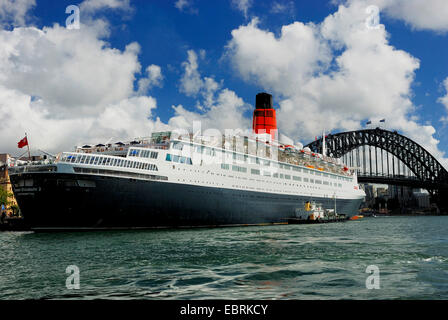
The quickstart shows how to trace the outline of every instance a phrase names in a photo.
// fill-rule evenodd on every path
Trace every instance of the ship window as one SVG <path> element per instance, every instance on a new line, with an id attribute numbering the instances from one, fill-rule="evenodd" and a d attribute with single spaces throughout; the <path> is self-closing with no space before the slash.
<path id="1" fill-rule="evenodd" d="M 173 162 L 179 162 L 180 157 L 177 155 L 173 155 Z"/>
<path id="2" fill-rule="evenodd" d="M 327 181 L 323 181 L 324 186 L 325 185 L 329 185 L 329 182 Z"/>
<path id="3" fill-rule="evenodd" d="M 342 188 L 342 184 L 338 184 L 339 187 Z"/>
<path id="4" fill-rule="evenodd" d="M 173 142 L 172 147 L 174 149 L 178 150 L 182 150 L 183 146 L 184 145 L 180 142 Z"/>
<path id="5" fill-rule="evenodd" d="M 297 181 L 301 181 L 301 177 L 295 176 L 293 176 L 293 180 Z"/>
<path id="6" fill-rule="evenodd" d="M 273 176 L 273 177 L 278 178 L 279 174 L 278 176 L 278 173 L 274 173 Z"/>
<path id="7" fill-rule="evenodd" d="M 270 177 L 271 175 L 272 174 L 268 171 L 264 171 L 263 174 L 265 176 L 266 176 Z"/>
<path id="8" fill-rule="evenodd" d="M 251 169 L 251 173 L 255 175 L 260 175 L 260 170 L 256 169 Z"/>
<path id="9" fill-rule="evenodd" d="M 99 157 L 95 157 L 94 160 L 93 164 L 95 165 L 98 164 Z"/>
<path id="10" fill-rule="evenodd" d="M 151 154 L 150 158 L 155 159 L 157 159 L 158 155 L 158 152 L 151 152 Z"/>
<path id="11" fill-rule="evenodd" d="M 285 179 L 291 179 L 291 176 L 289 175 L 285 175 Z"/>
<path id="12" fill-rule="evenodd" d="M 228 164 L 221 164 L 221 169 L 228 170 L 230 169 L 230 165 Z"/>
<path id="13" fill-rule="evenodd" d="M 233 171 L 241 172 L 245 173 L 247 172 L 247 168 L 233 165 L 232 168 Z"/>
<path id="14" fill-rule="evenodd" d="M 167 154 L 166 157 L 166 161 L 170 161 L 168 162 L 172 161 L 171 154 Z"/>
<path id="15" fill-rule="evenodd" d="M 303 178 L 304 182 L 309 182 L 309 179 L 307 178 Z"/>
<path id="16" fill-rule="evenodd" d="M 322 184 L 322 180 L 315 180 L 315 183 L 318 184 Z"/>
<path id="17" fill-rule="evenodd" d="M 310 179 L 310 183 L 314 183 L 314 179 Z"/>
<path id="18" fill-rule="evenodd" d="M 180 157 L 180 163 L 185 163 L 186 159 L 185 157 Z"/>

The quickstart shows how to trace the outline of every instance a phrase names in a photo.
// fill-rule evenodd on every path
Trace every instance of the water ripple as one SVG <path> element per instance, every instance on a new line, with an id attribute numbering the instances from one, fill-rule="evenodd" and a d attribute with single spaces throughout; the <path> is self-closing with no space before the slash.
<path id="1" fill-rule="evenodd" d="M 362 220 L 356 223 L 210 229 L 41 234 L 0 232 L 1 253 L 0 258 L 0 299 L 265 299 L 448 299 L 448 243 L 446 236 L 448 217 L 389 217 Z M 379 267 L 381 288 L 377 290 L 366 290 L 366 268 L 369 264 Z M 80 271 L 80 290 L 66 289 L 66 268 L 70 265 L 77 265 Z"/>

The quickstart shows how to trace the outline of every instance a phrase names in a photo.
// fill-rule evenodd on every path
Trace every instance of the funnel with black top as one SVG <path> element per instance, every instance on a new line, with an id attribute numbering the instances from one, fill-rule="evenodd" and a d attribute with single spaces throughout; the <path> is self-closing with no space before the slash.
<path id="1" fill-rule="evenodd" d="M 260 93 L 256 95 L 256 108 L 253 114 L 253 129 L 254 133 L 259 134 L 267 133 L 271 135 L 272 140 L 274 141 L 277 129 L 276 113 L 273 107 L 273 99 L 271 94 L 265 93 Z"/>

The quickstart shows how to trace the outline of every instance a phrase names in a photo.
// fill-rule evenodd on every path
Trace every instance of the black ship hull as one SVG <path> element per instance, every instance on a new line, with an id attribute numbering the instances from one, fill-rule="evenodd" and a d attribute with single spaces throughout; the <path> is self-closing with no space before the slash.
<path id="1" fill-rule="evenodd" d="M 321 203 L 324 208 L 333 209 L 336 203 L 332 198 L 315 198 L 248 191 L 163 182 L 104 176 L 55 173 L 24 173 L 19 175 L 10 175 L 14 192 L 27 225 L 36 230 L 77 230 L 182 227 L 278 224 L 287 222 L 289 218 L 295 218 L 297 208 L 303 208 L 305 202 L 311 200 Z M 356 215 L 362 199 L 337 199 L 337 212 L 349 216 Z"/>

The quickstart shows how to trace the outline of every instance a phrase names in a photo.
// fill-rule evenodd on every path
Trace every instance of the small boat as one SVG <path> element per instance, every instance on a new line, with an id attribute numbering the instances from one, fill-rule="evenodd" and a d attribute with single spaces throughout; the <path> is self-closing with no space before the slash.
<path id="1" fill-rule="evenodd" d="M 356 215 L 352 217 L 351 216 L 350 220 L 358 220 L 364 218 L 364 216 L 362 215 Z"/>

